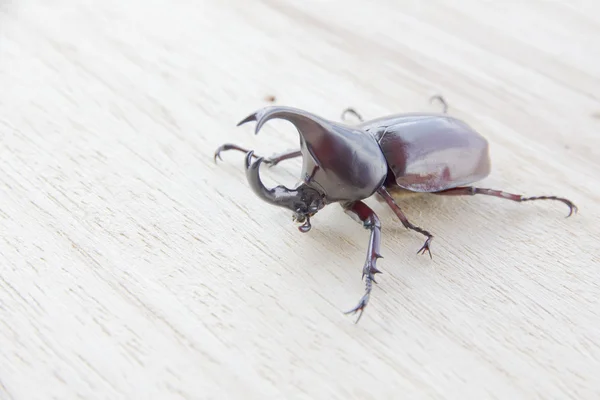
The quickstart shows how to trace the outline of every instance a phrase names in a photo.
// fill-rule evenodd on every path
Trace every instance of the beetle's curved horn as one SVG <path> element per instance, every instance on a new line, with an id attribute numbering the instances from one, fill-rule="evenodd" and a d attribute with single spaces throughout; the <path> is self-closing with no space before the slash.
<path id="1" fill-rule="evenodd" d="M 252 163 L 253 151 L 247 152 L 245 167 L 246 165 L 246 176 L 251 187 L 255 194 L 263 200 L 273 205 L 288 208 L 294 211 L 297 211 L 295 205 L 301 201 L 301 197 L 298 190 L 292 190 L 280 185 L 270 189 L 264 186 L 260 178 L 259 171 L 263 158 L 259 158 Z"/>
<path id="2" fill-rule="evenodd" d="M 323 148 L 322 143 L 327 141 L 339 129 L 338 125 L 302 110 L 290 107 L 272 106 L 261 109 L 250 115 L 238 123 L 239 126 L 251 121 L 256 121 L 255 133 L 257 134 L 267 121 L 276 118 L 287 120 L 295 126 L 300 134 L 301 140 L 307 144 L 307 149 L 319 166 L 319 158 L 317 154 L 318 150 Z"/>
<path id="3" fill-rule="evenodd" d="M 328 130 L 330 122 L 306 111 L 290 107 L 276 106 L 270 106 L 259 110 L 245 118 L 236 125 L 239 126 L 252 121 L 257 121 L 257 124 L 255 128 L 255 134 L 257 134 L 266 122 L 274 118 L 278 118 L 286 120 L 294 124 L 303 135 L 309 133 L 311 129 L 317 128 L 321 130 Z"/>

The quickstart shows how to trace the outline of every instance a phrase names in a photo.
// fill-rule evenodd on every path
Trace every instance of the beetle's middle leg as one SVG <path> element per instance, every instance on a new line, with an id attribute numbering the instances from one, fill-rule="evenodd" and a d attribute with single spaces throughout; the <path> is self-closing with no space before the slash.
<path id="1" fill-rule="evenodd" d="M 377 192 L 380 196 L 381 195 L 388 205 L 394 212 L 400 220 L 405 228 L 410 229 L 419 233 L 427 237 L 427 238 L 424 244 L 417 252 L 417 254 L 425 254 L 427 251 L 432 259 L 432 255 L 430 249 L 430 245 L 433 238 L 433 235 L 427 231 L 419 227 L 414 225 L 409 221 L 391 195 L 385 187 L 381 187 Z"/>
<path id="2" fill-rule="evenodd" d="M 382 257 L 380 254 L 381 228 L 380 220 L 372 209 L 361 201 L 348 203 L 343 205 L 345 212 L 362 223 L 365 228 L 371 231 L 365 264 L 364 264 L 362 277 L 366 279 L 366 284 L 365 293 L 355 308 L 345 313 L 359 313 L 356 323 L 359 321 L 369 300 L 372 288 L 372 284 L 376 282 L 374 278 L 375 274 L 380 273 L 376 266 L 377 259 Z"/>
<path id="3" fill-rule="evenodd" d="M 275 155 L 271 157 L 264 159 L 264 163 L 270 165 L 268 166 L 273 166 L 284 160 L 295 158 L 301 156 L 301 150 L 293 150 L 289 151 Z M 220 155 L 223 151 L 234 150 L 248 154 L 249 150 L 233 144 L 224 144 L 217 149 L 214 154 L 214 159 L 216 163 L 217 158 L 222 160 Z M 253 153 L 252 157 L 257 158 L 262 158 L 258 155 Z"/>

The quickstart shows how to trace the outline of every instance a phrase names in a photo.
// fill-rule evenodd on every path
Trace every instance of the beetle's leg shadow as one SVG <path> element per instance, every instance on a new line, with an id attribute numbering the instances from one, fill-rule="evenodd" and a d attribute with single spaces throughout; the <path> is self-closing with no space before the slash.
<path id="1" fill-rule="evenodd" d="M 277 164 L 282 161 L 294 158 L 301 156 L 301 150 L 293 150 L 278 154 L 268 158 L 264 159 L 263 163 L 273 166 Z M 224 144 L 217 149 L 214 154 L 214 161 L 217 162 L 217 159 L 222 160 L 221 155 L 223 151 L 235 150 L 246 154 L 251 151 L 241 147 L 234 144 Z M 257 154 L 253 154 L 252 157 L 257 158 L 263 158 Z"/>
<path id="2" fill-rule="evenodd" d="M 385 187 L 381 187 L 377 192 L 380 196 L 381 195 L 389 207 L 393 210 L 396 215 L 400 220 L 405 228 L 410 229 L 419 233 L 427 237 L 427 238 L 424 244 L 417 252 L 417 254 L 424 254 L 428 252 L 432 259 L 432 254 L 430 250 L 430 245 L 433 238 L 433 235 L 427 231 L 419 227 L 414 225 L 409 221 L 391 195 Z"/>
<path id="3" fill-rule="evenodd" d="M 365 293 L 355 308 L 346 312 L 346 314 L 354 314 L 359 313 L 356 323 L 359 321 L 369 300 L 373 282 L 377 283 L 374 278 L 375 274 L 380 273 L 376 266 L 377 259 L 382 258 L 380 254 L 381 230 L 381 225 L 379 219 L 373 210 L 360 200 L 342 205 L 346 213 L 363 224 L 363 226 L 371 231 L 365 264 L 364 264 L 362 277 L 366 279 Z"/>
<path id="4" fill-rule="evenodd" d="M 517 194 L 513 194 L 502 191 L 469 186 L 467 187 L 458 187 L 433 193 L 439 195 L 455 196 L 464 195 L 471 195 L 482 194 L 501 198 L 517 202 L 533 201 L 538 200 L 550 200 L 559 201 L 565 204 L 569 207 L 569 213 L 566 217 L 570 217 L 573 213 L 577 213 L 578 209 L 576 205 L 568 199 L 555 196 L 539 196 L 527 197 Z"/>

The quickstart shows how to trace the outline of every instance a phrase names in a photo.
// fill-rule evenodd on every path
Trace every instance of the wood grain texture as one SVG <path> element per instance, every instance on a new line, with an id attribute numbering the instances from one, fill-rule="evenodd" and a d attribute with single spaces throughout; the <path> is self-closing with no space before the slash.
<path id="1" fill-rule="evenodd" d="M 0 399 L 98 398 L 280 399 L 600 399 L 600 212 L 600 3 L 594 0 L 566 1 L 397 0 L 357 1 L 144 1 L 2 0 L 0 8 Z M 212 151 L 223 142 L 234 142 L 268 155 L 297 146 L 297 136 L 289 126 L 273 121 L 256 137 L 250 127 L 235 128 L 235 123 L 274 96 L 276 103 L 303 108 L 334 120 L 346 106 L 357 107 L 367 118 L 397 112 L 435 109 L 426 99 L 439 92 L 450 102 L 450 112 L 482 132 L 490 141 L 494 172 L 480 185 L 529 195 L 554 194 L 570 197 L 581 208 L 578 216 L 565 220 L 566 206 L 549 203 L 519 204 L 483 196 L 468 198 L 418 197 L 401 202 L 410 220 L 434 233 L 433 258 L 415 256 L 423 238 L 404 229 L 384 205 L 369 199 L 383 222 L 382 273 L 366 314 L 358 325 L 341 313 L 355 305 L 364 290 L 360 277 L 369 234 L 334 205 L 316 215 L 312 232 L 300 235 L 287 211 L 265 205 L 251 193 L 244 178 L 242 154 L 224 154 L 224 163 L 214 165 Z M 294 184 L 301 164 L 293 160 L 264 172 L 267 183 Z"/>

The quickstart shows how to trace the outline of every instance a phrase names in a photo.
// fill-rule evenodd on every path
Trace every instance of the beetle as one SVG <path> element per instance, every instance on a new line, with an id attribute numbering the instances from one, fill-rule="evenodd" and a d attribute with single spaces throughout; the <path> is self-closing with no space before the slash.
<path id="1" fill-rule="evenodd" d="M 405 228 L 415 231 L 425 236 L 426 240 L 417 253 L 431 255 L 430 247 L 433 234 L 411 223 L 394 199 L 409 194 L 427 193 L 452 196 L 483 194 L 519 202 L 542 200 L 560 201 L 569 207 L 569 217 L 578 209 L 569 199 L 553 196 L 527 197 L 498 190 L 481 188 L 469 185 L 488 176 L 491 168 L 488 143 L 485 138 L 464 122 L 447 114 L 447 105 L 443 98 L 437 97 L 445 107 L 442 113 L 403 113 L 366 121 L 353 109 L 347 109 L 344 113 L 352 113 L 360 120 L 359 124 L 352 125 L 329 120 L 296 108 L 280 106 L 271 106 L 260 109 L 239 122 L 237 126 L 256 121 L 255 134 L 271 119 L 281 119 L 291 122 L 299 132 L 300 149 L 265 158 L 234 144 L 224 144 L 215 151 L 214 160 L 220 159 L 223 151 L 235 150 L 246 153 L 245 164 L 246 176 L 250 186 L 257 196 L 268 203 L 291 210 L 301 232 L 306 233 L 311 229 L 311 217 L 328 204 L 339 203 L 345 212 L 370 231 L 366 260 L 362 272 L 366 291 L 356 306 L 346 313 L 358 314 L 356 322 L 360 319 L 369 300 L 376 274 L 380 272 L 375 264 L 380 257 L 381 224 L 377 214 L 362 201 L 376 194 L 391 208 Z M 303 162 L 300 182 L 293 190 L 281 185 L 271 188 L 265 187 L 260 178 L 259 169 L 262 164 L 275 165 L 281 161 L 301 156 Z"/>

